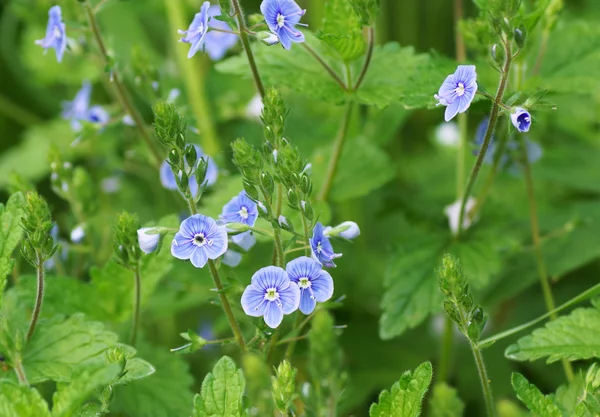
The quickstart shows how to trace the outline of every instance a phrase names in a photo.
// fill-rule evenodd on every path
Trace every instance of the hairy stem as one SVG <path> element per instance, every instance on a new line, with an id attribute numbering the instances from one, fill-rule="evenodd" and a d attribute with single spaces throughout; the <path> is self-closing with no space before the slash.
<path id="1" fill-rule="evenodd" d="M 20 384 L 28 387 L 29 383 L 26 376 L 25 371 L 21 362 L 21 358 L 17 358 L 15 362 L 14 367 L 15 373 Z"/>
<path id="2" fill-rule="evenodd" d="M 125 87 L 121 82 L 118 72 L 115 68 L 111 68 L 111 80 L 115 88 L 115 92 L 122 108 L 125 113 L 129 114 L 132 118 L 143 139 L 154 158 L 155 166 L 160 167 L 163 159 L 159 150 L 146 129 L 143 119 L 137 110 L 133 105 L 129 97 Z M 106 66 L 110 65 L 109 55 L 100 32 L 94 13 L 89 3 L 87 1 L 83 6 L 96 43 L 100 51 L 103 61 Z"/>
<path id="3" fill-rule="evenodd" d="M 220 298 L 221 304 L 225 312 L 236 341 L 242 352 L 246 351 L 246 346 L 244 338 L 238 323 L 234 315 L 226 295 L 223 291 L 224 289 L 217 269 L 213 259 L 209 259 L 208 262 L 209 268 Z"/>
<path id="4" fill-rule="evenodd" d="M 369 26 L 366 28 L 367 32 L 367 50 L 365 56 L 365 60 L 356 82 L 353 87 L 353 91 L 357 91 L 361 85 L 364 79 L 369 67 L 371 60 L 373 52 L 375 39 L 375 34 L 373 26 Z"/>
<path id="5" fill-rule="evenodd" d="M 470 342 L 477 368 L 483 391 L 486 408 L 488 417 L 492 417 L 495 416 L 495 408 L 490 381 L 488 377 L 487 372 L 484 361 L 481 351 L 475 343 Z"/>
<path id="6" fill-rule="evenodd" d="M 326 62 L 323 59 L 314 49 L 304 42 L 305 43 L 300 43 L 308 53 L 317 61 L 340 86 L 344 91 L 349 90 L 347 86 L 331 66 Z"/>
<path id="7" fill-rule="evenodd" d="M 34 308 L 28 330 L 26 337 L 26 340 L 29 341 L 33 335 L 35 330 L 36 325 L 40 314 L 42 305 L 44 292 L 44 260 L 40 252 L 36 250 L 36 259 L 37 281 L 37 290 L 35 303 Z"/>
<path id="8" fill-rule="evenodd" d="M 141 293 L 141 285 L 140 268 L 138 264 L 134 271 L 134 302 L 133 307 L 132 326 L 130 342 L 131 346 L 135 346 L 136 342 L 138 329 L 140 321 L 140 315 Z"/>
<path id="9" fill-rule="evenodd" d="M 261 97 L 264 97 L 265 93 L 265 89 L 261 79 L 251 47 L 244 15 L 239 0 L 231 0 L 237 19 L 242 45 L 247 57 L 253 77 L 255 85 Z"/>
<path id="10" fill-rule="evenodd" d="M 332 155 L 330 159 L 326 174 L 324 183 L 318 196 L 318 201 L 326 201 L 330 192 L 337 169 L 337 166 L 342 152 L 343 146 L 347 133 L 354 102 L 350 101 L 346 104 L 346 108 L 343 116 L 341 125 L 333 145 Z"/>

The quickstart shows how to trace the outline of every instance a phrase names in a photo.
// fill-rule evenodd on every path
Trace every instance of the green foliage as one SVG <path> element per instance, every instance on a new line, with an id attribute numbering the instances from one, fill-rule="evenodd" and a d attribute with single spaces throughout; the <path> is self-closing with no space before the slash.
<path id="1" fill-rule="evenodd" d="M 14 261 L 12 258 L 12 254 L 21 238 L 23 231 L 20 225 L 20 221 L 25 200 L 22 193 L 16 193 L 10 197 L 5 206 L 0 203 L 0 307 L 2 304 L 3 293 L 6 285 L 6 277 L 12 270 L 14 266 Z"/>
<path id="2" fill-rule="evenodd" d="M 459 417 L 463 415 L 465 406 L 459 397 L 456 389 L 443 382 L 434 384 L 431 398 L 429 402 L 429 406 L 431 415 L 437 417 Z"/>
<path id="3" fill-rule="evenodd" d="M 517 396 L 527 407 L 531 411 L 536 415 L 543 417 L 562 417 L 562 414 L 557 406 L 554 402 L 553 398 L 542 394 L 537 387 L 532 384 L 530 384 L 524 376 L 518 373 L 512 373 L 512 384 Z"/>
<path id="4" fill-rule="evenodd" d="M 296 390 L 296 379 L 297 369 L 293 368 L 288 360 L 285 360 L 280 363 L 275 372 L 275 376 L 272 377 L 272 389 L 273 397 L 276 406 L 279 411 L 285 414 L 291 406 L 293 401 L 297 397 Z"/>
<path id="5" fill-rule="evenodd" d="M 596 358 L 600 357 L 600 340 L 596 332 L 589 332 L 588 329 L 600 326 L 600 305 L 596 300 L 593 308 L 578 308 L 568 315 L 549 322 L 542 328 L 534 330 L 532 334 L 521 338 L 514 344 L 507 348 L 505 354 L 508 358 L 521 361 L 534 360 L 547 357 L 547 362 L 551 363 L 562 359 L 573 360 Z"/>
<path id="6" fill-rule="evenodd" d="M 378 403 L 371 405 L 369 413 L 370 417 L 408 417 L 420 415 L 423 399 L 427 391 L 432 378 L 432 366 L 430 362 L 425 362 L 417 367 L 414 372 L 408 371 L 403 374 L 398 382 L 393 385 L 390 391 L 384 391 L 380 394 Z"/>
<path id="7" fill-rule="evenodd" d="M 50 417 L 50 413 L 47 404 L 37 390 L 24 385 L 19 385 L 11 381 L 5 380 L 0 380 L 0 415 L 4 417 L 22 417 L 26 416 L 45 417 Z"/>
<path id="8" fill-rule="evenodd" d="M 266 362 L 265 359 L 256 354 L 248 353 L 243 358 L 243 375 L 247 375 L 246 380 L 246 392 L 249 402 L 257 411 L 261 415 L 273 415 L 275 406 L 272 392 L 270 368 Z"/>
<path id="9" fill-rule="evenodd" d="M 315 35 L 322 41 L 330 47 L 335 58 L 348 62 L 357 59 L 362 56 L 366 48 L 366 43 L 362 35 L 360 18 L 355 12 L 354 8 L 347 0 L 333 0 L 325 3 L 325 8 L 322 29 Z"/>
<path id="10" fill-rule="evenodd" d="M 241 417 L 243 414 L 243 398 L 245 383 L 243 372 L 239 369 L 231 358 L 224 356 L 217 363 L 213 369 L 212 373 L 208 374 L 203 381 L 201 393 L 194 396 L 194 406 L 193 417 L 207 417 L 211 416 L 234 417 Z"/>

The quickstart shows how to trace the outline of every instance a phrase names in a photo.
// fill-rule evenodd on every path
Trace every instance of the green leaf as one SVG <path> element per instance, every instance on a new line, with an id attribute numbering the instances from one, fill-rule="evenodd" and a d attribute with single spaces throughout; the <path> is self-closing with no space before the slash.
<path id="1" fill-rule="evenodd" d="M 5 417 L 24 417 L 28 416 L 43 417 L 50 417 L 48 405 L 37 390 L 8 380 L 0 380 L 0 416 Z"/>
<path id="2" fill-rule="evenodd" d="M 398 382 L 394 384 L 389 392 L 384 390 L 379 397 L 379 402 L 370 406 L 370 417 L 404 417 L 419 416 L 421 411 L 421 403 L 427 391 L 432 378 L 432 366 L 430 362 L 425 362 L 418 366 L 414 372 L 408 371 L 403 374 Z"/>
<path id="3" fill-rule="evenodd" d="M 12 195 L 7 202 L 6 206 L 0 204 L 0 305 L 2 305 L 3 294 L 6 283 L 6 277 L 12 270 L 15 262 L 12 258 L 12 254 L 21 238 L 23 231 L 20 224 L 22 213 L 22 207 L 25 201 L 23 194 L 19 192 Z"/>
<path id="4" fill-rule="evenodd" d="M 227 356 L 223 356 L 217 363 L 213 369 L 213 371 L 206 376 L 202 384 L 201 393 L 194 396 L 194 406 L 193 417 L 241 417 L 243 412 L 243 395 L 245 386 L 245 382 L 243 372 L 238 368 L 233 360 Z"/>
<path id="5" fill-rule="evenodd" d="M 75 410 L 79 409 L 86 400 L 94 393 L 97 388 L 105 387 L 109 385 L 113 379 L 117 377 L 121 370 L 119 364 L 115 363 L 107 366 L 104 364 L 89 369 L 85 369 L 73 377 L 70 383 L 59 383 L 56 391 L 53 396 L 53 402 L 52 417 L 65 417 L 72 416 Z"/>
<path id="6" fill-rule="evenodd" d="M 595 300 L 593 308 L 578 308 L 568 315 L 549 322 L 544 327 L 534 330 L 532 334 L 521 338 L 514 344 L 509 346 L 505 352 L 506 357 L 520 361 L 531 361 L 541 358 L 547 357 L 547 364 L 563 359 L 571 361 L 596 357 L 600 357 L 600 333 L 592 330 L 600 328 L 600 316 L 599 303 Z"/>
<path id="7" fill-rule="evenodd" d="M 544 417 L 562 417 L 562 413 L 551 396 L 544 396 L 535 385 L 529 383 L 525 377 L 518 373 L 513 373 L 511 379 L 512 385 L 518 397 L 535 416 Z"/>
<path id="8" fill-rule="evenodd" d="M 325 3 L 324 10 L 324 18 L 322 24 L 322 29 L 315 35 L 322 41 L 330 47 L 333 52 L 333 56 L 341 60 L 348 62 L 359 58 L 363 55 L 366 48 L 366 43 L 362 34 L 362 28 L 359 19 L 350 3 L 346 0 L 332 0 Z"/>
<path id="9" fill-rule="evenodd" d="M 431 399 L 430 400 L 430 415 L 437 417 L 458 417 L 462 416 L 465 408 L 464 404 L 458 396 L 456 389 L 443 382 L 434 385 Z"/>

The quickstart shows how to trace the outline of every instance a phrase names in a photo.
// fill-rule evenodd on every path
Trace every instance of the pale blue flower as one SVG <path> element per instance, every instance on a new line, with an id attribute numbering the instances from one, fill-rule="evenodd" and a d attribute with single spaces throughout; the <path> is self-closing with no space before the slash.
<path id="1" fill-rule="evenodd" d="M 157 249 L 161 236 L 159 233 L 148 234 L 146 232 L 154 230 L 156 228 L 147 227 L 145 228 L 141 228 L 137 230 L 138 240 L 139 246 L 142 251 L 146 254 L 152 253 Z"/>
<path id="2" fill-rule="evenodd" d="M 292 0 L 264 0 L 261 4 L 260 9 L 270 30 L 278 37 L 283 47 L 290 50 L 292 42 L 305 42 L 304 34 L 295 28 L 296 25 L 304 25 L 298 22 L 306 11 L 302 9 Z"/>
<path id="3" fill-rule="evenodd" d="M 300 289 L 300 303 L 299 308 L 301 312 L 307 315 L 313 312 L 316 306 L 316 302 L 324 302 L 328 300 L 332 297 L 334 289 L 333 279 L 329 273 L 323 270 L 320 263 L 306 256 L 302 256 L 287 263 L 286 267 L 286 271 L 290 280 L 296 283 Z"/>
<path id="4" fill-rule="evenodd" d="M 246 287 L 241 298 L 241 304 L 244 311 L 248 316 L 257 317 L 263 316 L 266 324 L 272 328 L 276 328 L 281 324 L 284 315 L 290 314 L 299 308 L 300 300 L 300 290 L 297 284 L 290 280 L 285 270 L 279 267 L 273 266 L 268 266 L 258 270 L 253 276 L 250 285 Z"/>
<path id="5" fill-rule="evenodd" d="M 256 203 L 248 197 L 245 191 L 241 191 L 238 195 L 232 198 L 223 208 L 223 209 L 219 219 L 226 223 L 240 223 L 252 227 L 254 226 L 258 217 L 258 207 Z M 232 236 L 232 241 L 237 244 L 243 240 L 245 236 L 250 235 L 251 231 L 247 231 Z"/>
<path id="6" fill-rule="evenodd" d="M 199 13 L 196 14 L 187 31 L 182 30 L 178 30 L 179 34 L 186 35 L 179 41 L 191 44 L 187 57 L 192 58 L 195 53 L 201 49 L 204 43 L 204 38 L 208 29 L 208 21 L 209 17 L 208 10 L 210 6 L 210 2 L 205 1 L 202 5 Z"/>
<path id="7" fill-rule="evenodd" d="M 35 41 L 36 44 L 42 46 L 45 50 L 46 53 L 49 48 L 55 49 L 56 57 L 58 62 L 61 62 L 67 45 L 66 28 L 65 24 L 62 19 L 61 7 L 57 5 L 50 8 L 48 13 L 49 17 L 47 25 L 46 34 L 45 38 L 40 40 Z"/>
<path id="8" fill-rule="evenodd" d="M 227 236 L 227 232 L 224 226 L 219 226 L 212 218 L 200 214 L 196 214 L 186 219 L 181 223 L 180 228 L 173 239 L 171 247 L 171 252 L 174 257 L 185 260 L 189 259 L 194 266 L 201 269 L 207 263 L 208 259 L 217 259 L 226 252 L 228 245 Z"/>
<path id="9" fill-rule="evenodd" d="M 208 163 L 205 180 L 205 184 L 209 186 L 213 185 L 217 180 L 218 176 L 218 169 L 216 164 L 213 159 L 205 155 L 201 147 L 194 144 L 197 155 L 197 161 L 195 167 L 196 169 L 201 158 L 208 159 Z M 166 188 L 172 190 L 177 190 L 178 188 L 175 176 L 167 160 L 164 160 L 160 168 L 160 180 L 162 185 Z M 189 179 L 189 185 L 192 196 L 196 197 L 199 189 L 197 181 L 193 174 Z M 187 169 L 187 162 L 186 167 Z"/>
<path id="10" fill-rule="evenodd" d="M 350 240 L 354 239 L 360 235 L 360 229 L 356 223 L 351 221 L 346 221 L 334 227 L 333 228 L 329 226 L 324 228 L 324 235 L 327 236 L 336 237 L 338 236 L 345 239 Z"/>
<path id="11" fill-rule="evenodd" d="M 92 90 L 92 84 L 88 81 L 84 81 L 81 88 L 76 94 L 72 101 L 62 103 L 63 109 L 61 115 L 65 120 L 70 120 L 72 129 L 77 132 L 82 129 L 82 122 L 94 123 L 103 126 L 109 122 L 110 116 L 102 106 L 96 105 L 90 107 L 91 94 Z"/>
<path id="12" fill-rule="evenodd" d="M 256 240 L 255 236 L 251 233 L 242 233 L 242 237 L 233 241 L 233 235 L 231 241 L 245 252 L 247 252 L 256 244 Z M 239 252 L 230 248 L 229 247 L 227 251 L 224 255 L 222 262 L 226 265 L 233 268 L 237 267 L 241 263 L 242 257 L 242 253 Z"/>
<path id="13" fill-rule="evenodd" d="M 329 267 L 334 267 L 336 266 L 333 260 L 342 256 L 342 254 L 337 254 L 335 253 L 328 237 L 324 236 L 324 230 L 323 225 L 318 221 L 313 229 L 313 235 L 310 239 L 311 250 L 313 259 L 314 259 L 324 266 Z"/>
<path id="14" fill-rule="evenodd" d="M 438 105 L 447 106 L 445 113 L 445 121 L 447 122 L 456 116 L 456 114 L 466 112 L 475 96 L 478 87 L 476 82 L 477 78 L 476 69 L 474 65 L 459 65 L 455 73 L 448 76 L 443 83 L 438 92 L 434 97 L 439 101 Z"/>
<path id="15" fill-rule="evenodd" d="M 512 124 L 516 127 L 519 132 L 528 132 L 530 128 L 532 120 L 530 113 L 526 110 L 522 108 L 515 108 L 513 112 L 512 112 L 510 116 Z"/>
<path id="16" fill-rule="evenodd" d="M 222 59 L 228 50 L 236 44 L 238 40 L 238 36 L 234 34 L 213 30 L 209 30 L 204 39 L 205 42 L 204 47 L 206 52 L 211 59 L 215 61 Z M 212 5 L 208 11 L 208 16 L 211 18 L 208 24 L 210 28 L 231 31 L 231 27 L 225 22 L 220 20 L 214 19 L 212 17 L 221 15 L 221 11 L 219 5 Z"/>

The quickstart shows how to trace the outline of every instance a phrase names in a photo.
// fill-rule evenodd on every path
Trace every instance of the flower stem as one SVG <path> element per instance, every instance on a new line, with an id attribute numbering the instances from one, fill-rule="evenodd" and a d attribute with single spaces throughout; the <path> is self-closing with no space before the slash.
<path id="1" fill-rule="evenodd" d="M 505 60 L 499 84 L 495 98 L 493 101 L 488 125 L 484 136 L 484 140 L 475 163 L 473 167 L 464 193 L 462 197 L 458 227 L 457 236 L 461 235 L 464 220 L 465 208 L 467 201 L 475 183 L 481 167 L 490 142 L 492 137 L 493 132 L 498 119 L 500 107 L 498 103 L 502 102 L 508 79 L 512 57 L 510 43 L 505 43 Z"/>
<path id="2" fill-rule="evenodd" d="M 111 80 L 115 87 L 115 92 L 124 112 L 130 115 L 134 121 L 137 128 L 140 132 L 143 139 L 154 158 L 155 166 L 160 167 L 163 159 L 159 150 L 145 128 L 144 122 L 141 116 L 130 100 L 127 92 L 125 86 L 121 83 L 118 72 L 115 68 L 111 68 Z M 110 63 L 108 52 L 102 37 L 93 10 L 87 1 L 83 6 L 91 29 L 105 65 L 109 67 Z"/>
<path id="3" fill-rule="evenodd" d="M 29 384 L 21 360 L 21 358 L 17 358 L 15 361 L 14 367 L 15 373 L 17 376 L 19 383 L 22 385 L 28 386 Z"/>
<path id="4" fill-rule="evenodd" d="M 26 337 L 26 340 L 29 341 L 34 333 L 35 329 L 41 310 L 43 300 L 44 290 L 44 260 L 40 252 L 36 250 L 36 259 L 37 281 L 37 290 L 35 304 L 30 323 Z"/>
<path id="5" fill-rule="evenodd" d="M 488 417 L 492 417 L 495 416 L 495 409 L 490 381 L 488 377 L 484 362 L 483 356 L 481 351 L 475 343 L 470 342 L 471 349 L 472 349 L 483 391 L 486 408 Z"/>
<path id="6" fill-rule="evenodd" d="M 261 97 L 264 97 L 265 93 L 264 86 L 261 79 L 251 47 L 244 15 L 239 0 L 231 0 L 237 19 L 242 45 L 247 57 L 256 87 Z"/>
<path id="7" fill-rule="evenodd" d="M 553 311 L 556 307 L 550 284 L 546 265 L 544 259 L 541 243 L 534 187 L 531 169 L 524 140 L 520 140 L 522 155 L 522 159 L 530 211 L 531 232 L 538 272 L 547 311 Z M 564 358 L 562 362 L 566 378 L 570 381 L 573 379 L 574 375 L 571 363 Z M 554 313 L 549 316 L 553 320 L 559 317 Z"/>
<path id="8" fill-rule="evenodd" d="M 208 264 L 211 274 L 219 295 L 222 306 L 224 310 L 237 343 L 243 353 L 246 349 L 246 346 L 244 338 L 238 323 L 234 315 L 226 295 L 223 291 L 224 289 L 217 269 L 214 260 L 208 259 Z"/>
<path id="9" fill-rule="evenodd" d="M 338 134 L 334 142 L 332 154 L 327 170 L 325 180 L 318 197 L 318 201 L 326 201 L 333 183 L 345 139 L 346 138 L 354 102 L 352 101 L 347 101 L 346 107 Z"/>
<path id="10" fill-rule="evenodd" d="M 140 321 L 140 315 L 141 293 L 141 287 L 140 266 L 136 265 L 134 272 L 134 302 L 133 307 L 132 328 L 130 342 L 131 346 L 135 346 L 137 337 L 137 333 Z"/>
<path id="11" fill-rule="evenodd" d="M 312 47 L 305 43 L 301 43 L 305 50 L 317 61 L 340 86 L 344 91 L 348 91 L 348 87 L 346 85 L 332 67 L 326 62 L 323 59 Z"/>
<path id="12" fill-rule="evenodd" d="M 369 26 L 366 28 L 367 32 L 367 50 L 365 56 L 365 60 L 363 66 L 355 84 L 354 83 L 353 91 L 357 91 L 361 85 L 364 79 L 369 67 L 371 60 L 373 52 L 374 47 L 375 35 L 373 26 Z"/>

